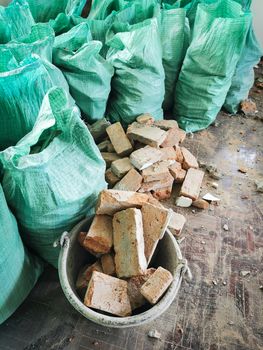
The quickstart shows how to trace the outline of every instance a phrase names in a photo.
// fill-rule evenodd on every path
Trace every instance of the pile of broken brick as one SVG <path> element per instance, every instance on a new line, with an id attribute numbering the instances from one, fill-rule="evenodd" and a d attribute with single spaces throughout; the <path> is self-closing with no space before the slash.
<path id="1" fill-rule="evenodd" d="M 174 236 L 179 237 L 186 220 L 184 216 L 164 207 L 159 201 L 170 197 L 174 182 L 181 185 L 180 195 L 176 200 L 176 205 L 186 207 L 193 205 L 199 208 L 207 208 L 209 203 L 199 197 L 204 172 L 200 170 L 196 159 L 191 152 L 181 145 L 186 136 L 185 132 L 179 128 L 176 121 L 172 120 L 155 121 L 151 115 L 145 114 L 138 117 L 125 131 L 119 122 L 111 124 L 105 119 L 101 120 L 90 126 L 90 130 L 107 165 L 105 177 L 111 189 L 105 190 L 100 193 L 95 216 L 88 232 L 81 232 L 79 236 L 79 244 L 98 259 L 95 262 L 82 268 L 78 277 L 76 287 L 80 294 L 84 299 L 84 304 L 97 310 L 122 317 L 138 313 L 141 307 L 152 305 L 157 303 L 169 287 L 173 280 L 171 272 L 158 265 L 153 268 L 152 258 L 158 249 L 158 241 L 163 238 L 166 231 L 170 230 Z"/>
<path id="2" fill-rule="evenodd" d="M 199 198 L 200 190 L 204 174 L 198 167 L 198 162 L 191 152 L 181 145 L 186 136 L 186 132 L 179 128 L 176 120 L 165 120 L 155 121 L 153 117 L 147 113 L 138 117 L 135 122 L 128 126 L 126 133 L 119 122 L 112 124 L 104 119 L 97 122 L 90 127 L 90 130 L 106 163 L 107 167 L 105 177 L 109 187 L 118 190 L 134 191 L 144 193 L 151 193 L 156 199 L 161 200 L 170 198 L 174 183 L 182 184 L 180 195 L 176 200 L 176 206 L 187 207 L 192 205 L 202 209 L 207 209 L 210 204 L 203 199 Z"/>
<path id="3" fill-rule="evenodd" d="M 152 263 L 154 255 L 157 250 L 159 240 L 164 236 L 172 214 L 171 210 L 158 206 L 154 198 L 146 194 L 129 191 L 105 190 L 100 193 L 95 215 L 88 232 L 80 232 L 78 239 L 82 247 L 97 258 L 94 263 L 83 267 L 79 273 L 76 284 L 76 288 L 80 296 L 84 296 L 84 304 L 91 308 L 122 317 L 131 315 L 134 311 L 138 313 L 139 308 L 146 304 L 153 305 L 157 303 L 172 283 L 173 277 L 171 272 L 160 266 L 154 269 Z"/>

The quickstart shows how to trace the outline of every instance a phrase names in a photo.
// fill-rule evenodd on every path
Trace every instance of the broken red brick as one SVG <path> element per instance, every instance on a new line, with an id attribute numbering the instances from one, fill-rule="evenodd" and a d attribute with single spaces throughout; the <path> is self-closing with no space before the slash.
<path id="1" fill-rule="evenodd" d="M 198 169 L 190 168 L 187 172 L 186 176 L 183 183 L 180 191 L 180 195 L 191 198 L 192 200 L 196 200 L 199 196 L 203 178 L 204 176 L 204 172 Z"/>
<path id="2" fill-rule="evenodd" d="M 130 154 L 132 150 L 132 146 L 121 125 L 120 122 L 117 122 L 107 127 L 106 131 L 114 148 L 116 152 L 119 156 L 124 156 Z"/>

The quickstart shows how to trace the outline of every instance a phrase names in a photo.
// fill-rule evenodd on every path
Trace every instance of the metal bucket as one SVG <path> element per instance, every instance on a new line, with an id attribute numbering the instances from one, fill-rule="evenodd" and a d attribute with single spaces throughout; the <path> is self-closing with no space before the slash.
<path id="1" fill-rule="evenodd" d="M 102 314 L 85 306 L 76 292 L 75 285 L 78 273 L 80 269 L 83 265 L 94 261 L 94 257 L 82 248 L 78 242 L 78 234 L 82 231 L 87 231 L 90 225 L 90 220 L 85 219 L 73 228 L 70 233 L 63 234 L 61 240 L 61 250 L 59 258 L 59 276 L 61 285 L 66 297 L 75 309 L 88 319 L 98 324 L 109 327 L 118 328 L 122 328 L 141 325 L 141 324 L 152 321 L 166 311 L 176 296 L 180 287 L 183 275 L 187 268 L 186 261 L 182 259 L 182 255 L 178 244 L 172 234 L 168 230 L 165 234 L 163 239 L 159 241 L 153 261 L 153 266 L 162 266 L 172 273 L 174 280 L 164 295 L 157 304 L 146 311 L 139 314 L 127 317 L 115 317 Z"/>

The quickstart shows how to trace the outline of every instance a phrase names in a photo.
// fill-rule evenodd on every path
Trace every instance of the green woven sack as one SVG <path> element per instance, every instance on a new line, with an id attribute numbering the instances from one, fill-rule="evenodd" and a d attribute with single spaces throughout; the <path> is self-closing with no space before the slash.
<path id="1" fill-rule="evenodd" d="M 54 19 L 60 13 L 65 11 L 67 4 L 68 0 L 27 0 L 28 3 L 32 14 L 36 22 L 47 22 L 51 19 Z"/>
<path id="2" fill-rule="evenodd" d="M 65 231 L 69 230 L 88 214 L 93 214 L 99 192 L 106 187 L 104 177 L 105 163 L 88 129 L 80 117 L 79 109 L 75 106 L 69 106 L 66 92 L 60 88 L 52 88 L 45 96 L 36 122 L 32 131 L 25 136 L 16 146 L 11 147 L 0 153 L 0 159 L 4 167 L 3 187 L 7 201 L 14 212 L 20 225 L 23 240 L 43 258 L 56 267 L 59 251 L 59 247 L 54 248 L 53 244 L 61 235 Z"/>
<path id="3" fill-rule="evenodd" d="M 186 51 L 189 44 L 189 30 L 188 19 L 187 21 L 185 10 L 180 8 L 170 9 L 161 9 L 161 30 L 162 56 L 162 60 L 165 73 L 165 95 L 163 104 L 163 108 L 165 111 L 173 109 L 173 104 L 175 88 Z"/>
<path id="4" fill-rule="evenodd" d="M 18 62 L 22 61 L 24 59 L 32 54 L 37 54 L 42 58 L 52 62 L 52 48 L 54 41 L 55 35 L 53 29 L 47 24 L 42 23 L 40 24 L 36 24 L 31 27 L 31 32 L 27 35 L 11 41 L 4 45 L 0 45 L 0 53 L 3 49 L 7 49 L 11 51 Z"/>
<path id="5" fill-rule="evenodd" d="M 61 35 L 56 38 L 53 50 L 53 63 L 60 68 L 69 84 L 70 92 L 83 113 L 88 122 L 92 123 L 104 117 L 107 102 L 111 87 L 111 81 L 114 71 L 112 65 L 99 55 L 102 47 L 102 43 L 98 41 L 91 41 L 91 34 L 87 23 L 81 23 L 66 33 Z"/>
<path id="6" fill-rule="evenodd" d="M 104 1 L 98 0 L 92 0 L 92 5 L 89 14 L 88 18 L 91 19 L 96 19 L 103 20 L 107 18 L 113 11 L 118 11 L 122 10 L 125 6 L 127 1 L 123 0 L 102 0 Z"/>
<path id="7" fill-rule="evenodd" d="M 162 104 L 164 96 L 164 70 L 162 64 L 162 51 L 157 19 L 153 18 L 137 24 L 129 26 L 129 31 L 116 33 L 106 44 L 110 47 L 107 56 L 107 60 L 112 63 L 115 69 L 115 74 L 112 80 L 112 91 L 110 100 L 108 106 L 108 114 L 113 121 L 120 121 L 127 125 L 134 121 L 138 115 L 148 112 L 154 116 L 156 120 L 163 118 Z"/>
<path id="8" fill-rule="evenodd" d="M 263 53 L 259 43 L 254 32 L 252 24 L 251 25 L 247 35 L 245 44 L 240 58 L 236 68 L 234 76 L 233 75 L 231 86 L 227 94 L 225 102 L 224 107 L 228 112 L 233 113 L 237 113 L 241 101 L 247 99 L 250 90 L 254 83 L 254 67 L 259 61 Z"/>
<path id="9" fill-rule="evenodd" d="M 31 26 L 35 24 L 34 20 L 30 11 L 28 4 L 25 0 L 14 0 L 6 7 L 0 6 L 0 43 L 4 44 L 8 42 L 13 39 L 16 39 L 22 36 L 29 34 L 31 29 Z"/>
<path id="10" fill-rule="evenodd" d="M 36 57 L 29 57 L 18 64 L 12 53 L 8 50 L 1 50 L 0 61 L 0 119 L 1 123 L 0 132 L 0 151 L 15 144 L 32 129 L 39 111 L 43 98 L 47 91 L 53 86 L 60 86 L 68 90 L 68 85 L 63 75 L 58 68 L 48 62 Z"/>
<path id="11" fill-rule="evenodd" d="M 211 4 L 199 4 L 197 11 L 192 40 L 186 54 L 176 87 L 174 112 L 178 119 L 180 127 L 189 132 L 195 131 L 206 128 L 214 121 L 224 102 L 242 50 L 248 29 L 251 22 L 251 15 L 248 13 L 243 13 L 240 5 L 230 0 L 224 0 Z"/>
<path id="12" fill-rule="evenodd" d="M 0 292 L 0 325 L 17 309 L 27 296 L 35 284 L 43 269 L 41 261 L 29 253 L 24 247 L 21 239 L 19 235 L 16 219 L 8 208 L 1 184 L 0 185 L 0 279 L 1 283 Z"/>

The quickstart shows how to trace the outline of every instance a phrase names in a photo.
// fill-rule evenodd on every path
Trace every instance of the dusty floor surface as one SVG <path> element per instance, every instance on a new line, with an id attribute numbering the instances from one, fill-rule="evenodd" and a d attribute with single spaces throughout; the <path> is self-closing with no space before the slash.
<path id="1" fill-rule="evenodd" d="M 259 110 L 258 117 L 230 116 L 221 112 L 217 120 L 217 125 L 187 138 L 186 145 L 200 160 L 208 164 L 215 164 L 224 175 L 218 182 L 218 190 L 213 189 L 210 183 L 214 181 L 206 174 L 202 193 L 210 192 L 221 198 L 220 206 L 212 206 L 206 211 L 190 208 L 176 210 L 187 216 L 187 224 L 183 233 L 185 239 L 181 244 L 182 252 L 189 262 L 194 279 L 190 282 L 183 281 L 179 295 L 168 311 L 152 323 L 136 328 L 118 330 L 101 327 L 86 320 L 74 310 L 66 300 L 60 287 L 56 270 L 48 268 L 28 298 L 12 317 L 0 327 L 0 349 L 23 350 L 56 350 L 60 349 L 71 350 L 79 349 L 118 350 L 187 349 L 200 350 L 256 350 L 263 349 L 263 290 L 259 288 L 263 283 L 263 194 L 256 192 L 255 180 L 263 179 L 263 165 L 262 161 L 263 151 L 263 90 L 253 88 L 252 98 L 256 101 Z M 161 340 L 151 339 L 147 336 L 150 329 L 157 329 L 161 334 Z M 174 208 L 174 197 L 165 204 Z M 248 169 L 246 174 L 237 171 L 241 167 Z M 240 271 L 250 271 L 244 278 Z M 228 225 L 229 231 L 223 229 L 224 224 Z"/>

